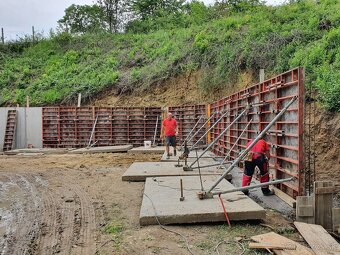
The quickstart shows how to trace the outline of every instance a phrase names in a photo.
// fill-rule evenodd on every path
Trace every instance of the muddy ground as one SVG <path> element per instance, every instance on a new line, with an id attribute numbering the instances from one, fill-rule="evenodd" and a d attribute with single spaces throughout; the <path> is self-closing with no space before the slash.
<path id="1" fill-rule="evenodd" d="M 138 161 L 159 161 L 160 155 L 133 155 L 125 153 L 117 154 L 69 155 L 13 156 L 0 156 L 0 254 L 138 254 L 189 254 L 185 242 L 182 237 L 155 226 L 139 227 L 139 211 L 141 206 L 144 183 L 130 183 L 121 181 L 121 176 L 131 163 Z M 194 254 L 217 254 L 214 247 L 225 239 L 229 244 L 221 243 L 218 248 L 220 254 L 240 254 L 242 250 L 240 245 L 246 247 L 250 236 L 268 232 L 273 230 L 259 223 L 270 225 L 275 231 L 302 243 L 302 241 L 293 229 L 291 223 L 278 213 L 267 209 L 267 218 L 262 222 L 233 223 L 230 229 L 225 223 L 177 226 L 168 226 L 169 229 L 180 233 L 186 237 L 189 246 Z M 237 236 L 244 239 L 239 243 L 233 242 Z M 247 250 L 245 254 L 255 254 L 254 251 Z"/>

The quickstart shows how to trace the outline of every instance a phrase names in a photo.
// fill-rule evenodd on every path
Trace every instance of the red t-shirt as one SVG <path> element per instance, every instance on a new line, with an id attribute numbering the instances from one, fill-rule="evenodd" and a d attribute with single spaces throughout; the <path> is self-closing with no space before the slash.
<path id="1" fill-rule="evenodd" d="M 254 145 L 250 151 L 255 152 L 253 156 L 253 159 L 255 159 L 261 156 L 261 155 L 257 154 L 259 153 L 264 154 L 268 151 L 270 151 L 269 145 L 268 144 L 265 140 L 261 139 Z M 252 140 L 247 143 L 247 147 L 251 144 L 253 140 Z"/>
<path id="2" fill-rule="evenodd" d="M 165 135 L 168 136 L 175 136 L 176 134 L 177 121 L 175 119 L 171 119 L 169 120 L 168 118 L 163 121 L 163 126 L 165 129 Z"/>

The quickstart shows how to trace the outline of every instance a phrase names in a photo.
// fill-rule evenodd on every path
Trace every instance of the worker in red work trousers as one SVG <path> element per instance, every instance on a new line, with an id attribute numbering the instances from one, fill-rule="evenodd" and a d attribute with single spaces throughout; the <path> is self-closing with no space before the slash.
<path id="1" fill-rule="evenodd" d="M 269 181 L 269 169 L 270 149 L 268 143 L 262 138 L 254 145 L 248 154 L 245 160 L 244 167 L 244 172 L 242 182 L 242 187 L 249 186 L 256 166 L 260 169 L 260 183 L 264 183 Z M 274 192 L 269 189 L 269 185 L 261 188 L 264 195 L 267 196 L 274 195 Z M 247 143 L 247 148 L 251 144 L 253 140 L 252 140 Z M 246 190 L 244 194 L 248 195 L 250 191 Z"/>
<path id="2" fill-rule="evenodd" d="M 168 158 L 169 160 L 170 156 L 169 148 L 171 145 L 174 149 L 174 156 L 176 156 L 176 137 L 178 134 L 178 129 L 177 122 L 173 117 L 172 113 L 168 113 L 167 116 L 167 117 L 163 122 L 161 130 L 161 135 L 160 137 L 162 141 L 165 133 L 166 145 L 167 160 Z"/>

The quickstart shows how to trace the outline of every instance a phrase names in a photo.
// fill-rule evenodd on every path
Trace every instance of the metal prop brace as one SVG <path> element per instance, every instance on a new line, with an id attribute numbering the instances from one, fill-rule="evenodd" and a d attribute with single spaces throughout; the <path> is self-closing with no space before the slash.
<path id="1" fill-rule="evenodd" d="M 189 133 L 186 138 L 181 145 L 180 149 L 181 148 L 182 149 L 186 141 L 187 142 L 188 142 L 192 140 L 195 136 L 197 132 L 191 137 L 191 135 L 192 133 L 200 122 L 201 120 L 204 116 L 202 114 L 199 119 Z M 203 127 L 205 125 L 204 123 Z"/>
<path id="2" fill-rule="evenodd" d="M 248 111 L 249 107 L 246 107 L 235 119 L 233 122 L 228 125 L 214 141 L 209 144 L 209 145 L 201 154 L 197 159 L 193 161 L 189 167 L 183 167 L 183 170 L 186 171 L 190 171 L 194 170 L 192 168 L 195 163 L 213 146 L 225 133 L 229 130 L 234 123 L 235 123 Z"/>

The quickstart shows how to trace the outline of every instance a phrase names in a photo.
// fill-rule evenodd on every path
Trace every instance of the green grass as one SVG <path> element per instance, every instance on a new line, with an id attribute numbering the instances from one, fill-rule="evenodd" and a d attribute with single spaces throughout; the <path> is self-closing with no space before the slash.
<path id="1" fill-rule="evenodd" d="M 340 111 L 340 12 L 333 11 L 340 9 L 340 1 L 326 0 L 315 1 L 305 0 L 298 3 L 274 7 L 262 6 L 243 12 L 229 12 L 215 19 L 195 25 L 160 30 L 146 34 L 87 34 L 80 36 L 71 36 L 67 34 L 57 35 L 48 40 L 44 40 L 33 46 L 26 48 L 0 48 L 0 105 L 13 104 L 24 104 L 26 96 L 30 96 L 32 105 L 37 106 L 71 102 L 75 102 L 80 91 L 85 99 L 95 98 L 96 94 L 113 88 L 119 93 L 146 89 L 155 83 L 192 70 L 203 70 L 203 76 L 199 83 L 202 90 L 207 93 L 214 93 L 224 86 L 233 86 L 241 72 L 250 71 L 256 81 L 259 68 L 265 68 L 267 76 L 279 73 L 298 66 L 304 66 L 306 70 L 305 84 L 318 90 L 318 98 L 324 107 L 331 111 Z"/>

